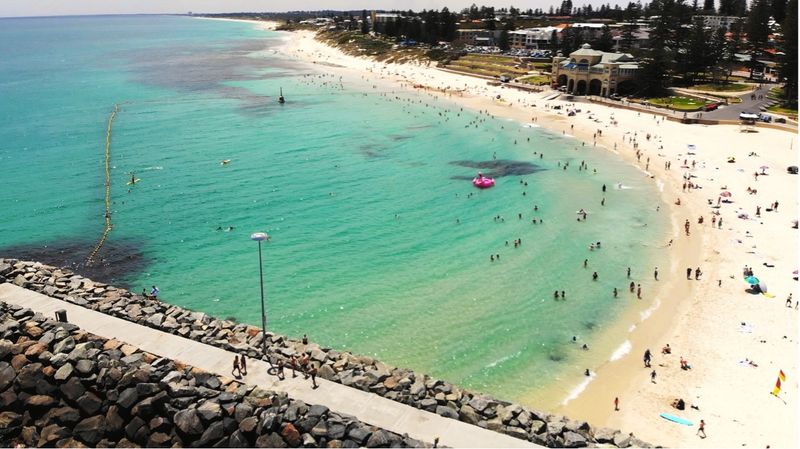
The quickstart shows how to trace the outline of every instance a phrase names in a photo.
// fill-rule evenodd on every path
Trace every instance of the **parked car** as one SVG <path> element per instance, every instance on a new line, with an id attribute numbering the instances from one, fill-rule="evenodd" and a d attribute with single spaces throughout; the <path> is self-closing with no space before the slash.
<path id="1" fill-rule="evenodd" d="M 608 97 L 612 100 L 619 101 L 623 98 L 621 96 L 615 93 L 613 94 L 612 94 Z"/>
<path id="2" fill-rule="evenodd" d="M 776 124 L 777 123 L 781 123 L 784 124 L 786 123 L 786 119 L 782 117 L 779 117 L 775 119 Z"/>
<path id="3" fill-rule="evenodd" d="M 772 121 L 772 117 L 770 115 L 761 113 L 763 114 L 759 114 L 759 119 L 760 121 L 768 123 Z"/>
<path id="4" fill-rule="evenodd" d="M 703 107 L 704 111 L 708 112 L 713 111 L 718 109 L 720 105 L 719 103 L 710 103 L 708 104 L 707 104 Z"/>
<path id="5" fill-rule="evenodd" d="M 506 75 L 501 75 L 499 78 L 500 82 L 505 83 L 511 82 L 512 78 Z"/>

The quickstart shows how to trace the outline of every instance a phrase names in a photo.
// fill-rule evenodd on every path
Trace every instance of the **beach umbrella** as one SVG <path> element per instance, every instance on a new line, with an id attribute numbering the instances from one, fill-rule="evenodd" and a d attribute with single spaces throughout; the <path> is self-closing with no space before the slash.
<path id="1" fill-rule="evenodd" d="M 731 197 L 732 195 L 732 193 L 728 191 L 724 191 L 720 193 L 720 196 L 725 197 Z"/>
<path id="2" fill-rule="evenodd" d="M 753 276 L 749 276 L 745 278 L 745 280 L 746 282 L 751 285 L 755 285 L 760 283 L 759 279 Z"/>

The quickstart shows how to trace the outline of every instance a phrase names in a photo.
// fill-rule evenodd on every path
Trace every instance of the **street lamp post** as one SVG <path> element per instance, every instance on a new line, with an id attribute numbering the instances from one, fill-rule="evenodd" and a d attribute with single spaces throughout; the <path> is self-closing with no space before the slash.
<path id="1" fill-rule="evenodd" d="M 262 340 L 262 354 L 271 365 L 271 362 L 267 356 L 267 348 L 266 341 L 267 337 L 266 332 L 267 321 L 266 317 L 264 296 L 263 275 L 263 268 L 261 250 L 261 242 L 268 239 L 267 233 L 258 232 L 251 235 L 251 239 L 258 242 L 259 264 L 260 283 L 261 305 Z"/>

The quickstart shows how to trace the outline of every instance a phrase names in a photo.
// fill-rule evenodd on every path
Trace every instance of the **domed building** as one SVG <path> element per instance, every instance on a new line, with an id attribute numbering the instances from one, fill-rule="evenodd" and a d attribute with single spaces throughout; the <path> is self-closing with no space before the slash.
<path id="1" fill-rule="evenodd" d="M 631 54 L 623 53 L 612 53 L 595 50 L 588 44 L 583 44 L 580 49 L 570 53 L 569 57 L 565 57 L 561 54 L 553 58 L 552 69 L 552 80 L 554 87 L 566 86 L 566 92 L 577 95 L 596 95 L 606 97 L 613 94 L 627 95 L 636 91 L 636 77 L 640 67 L 639 63 Z"/>

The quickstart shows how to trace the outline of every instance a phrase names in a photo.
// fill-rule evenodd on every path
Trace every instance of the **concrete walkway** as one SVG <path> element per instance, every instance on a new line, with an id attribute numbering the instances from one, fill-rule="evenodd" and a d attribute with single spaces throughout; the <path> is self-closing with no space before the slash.
<path id="1" fill-rule="evenodd" d="M 281 382 L 267 372 L 268 363 L 256 360 L 248 360 L 248 373 L 241 381 L 269 390 L 286 392 L 290 397 L 307 403 L 324 405 L 333 411 L 354 416 L 363 422 L 401 434 L 406 433 L 413 438 L 430 443 L 438 436 L 440 445 L 455 447 L 499 447 L 516 448 L 537 446 L 532 443 L 414 408 L 379 396 L 322 379 L 317 379 L 318 389 L 312 389 L 310 380 L 306 380 L 299 376 L 295 379 L 291 379 L 291 370 L 287 370 L 287 379 Z M 154 354 L 186 363 L 215 374 L 233 378 L 231 372 L 234 353 L 212 346 L 143 326 L 28 290 L 9 283 L 2 283 L 0 287 L 0 301 L 29 308 L 48 317 L 53 317 L 56 310 L 63 309 L 67 311 L 68 321 L 89 332 L 108 339 L 115 339 Z"/>

